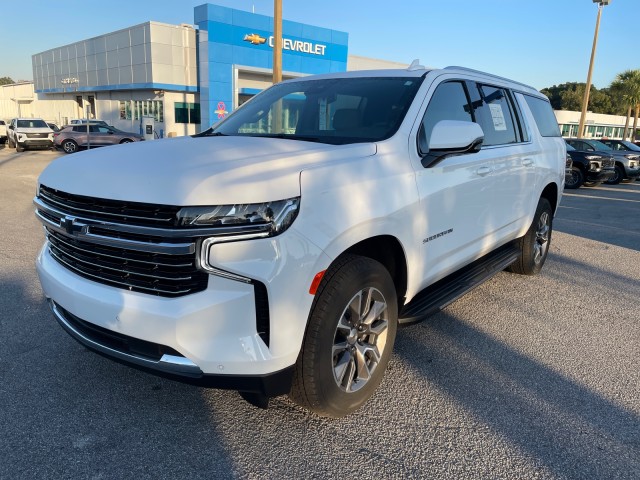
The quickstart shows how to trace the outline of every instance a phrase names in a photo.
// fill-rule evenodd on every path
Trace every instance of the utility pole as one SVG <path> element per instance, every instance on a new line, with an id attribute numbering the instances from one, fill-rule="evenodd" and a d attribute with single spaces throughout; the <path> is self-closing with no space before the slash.
<path id="1" fill-rule="evenodd" d="M 584 93 L 581 113 L 578 132 L 578 138 L 583 138 L 584 134 L 586 119 L 586 115 L 588 107 L 590 92 L 592 77 L 593 67 L 597 45 L 600 22 L 603 7 L 611 2 L 611 0 L 593 0 L 593 3 L 598 3 L 598 10 L 597 19 L 589 66 L 587 80 Z"/>
<path id="2" fill-rule="evenodd" d="M 274 0 L 274 35 L 273 58 L 273 85 L 282 81 L 282 0 Z M 274 106 L 272 113 L 272 133 L 283 133 L 282 122 L 282 100 L 278 100 Z"/>
<path id="3" fill-rule="evenodd" d="M 282 0 L 274 0 L 274 36 L 273 59 L 273 85 L 282 81 Z"/>

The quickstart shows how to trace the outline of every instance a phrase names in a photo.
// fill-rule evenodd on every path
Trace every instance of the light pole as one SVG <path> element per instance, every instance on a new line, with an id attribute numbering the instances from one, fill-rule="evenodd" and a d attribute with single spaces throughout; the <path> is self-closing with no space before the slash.
<path id="1" fill-rule="evenodd" d="M 597 19 L 589 67 L 586 85 L 582 104 L 582 108 L 578 132 L 578 138 L 582 138 L 584 135 L 586 116 L 590 93 L 593 65 L 595 56 L 598 37 L 601 16 L 603 7 L 610 4 L 611 0 L 592 0 L 593 2 L 598 4 L 598 10 Z"/>

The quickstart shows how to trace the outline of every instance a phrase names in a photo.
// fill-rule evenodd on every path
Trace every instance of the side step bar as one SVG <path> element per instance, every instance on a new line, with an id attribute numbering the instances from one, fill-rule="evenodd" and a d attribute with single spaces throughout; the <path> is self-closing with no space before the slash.
<path id="1" fill-rule="evenodd" d="M 423 290 L 406 305 L 402 309 L 399 315 L 399 324 L 409 324 L 418 322 L 442 309 L 459 298 L 466 293 L 487 280 L 511 264 L 518 258 L 520 251 L 514 241 L 507 244 L 477 260 L 460 270 L 442 279 Z"/>

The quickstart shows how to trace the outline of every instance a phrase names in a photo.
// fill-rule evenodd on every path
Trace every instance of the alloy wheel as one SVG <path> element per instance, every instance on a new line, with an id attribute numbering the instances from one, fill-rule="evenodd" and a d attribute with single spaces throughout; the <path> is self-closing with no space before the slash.
<path id="1" fill-rule="evenodd" d="M 388 308 L 386 300 L 380 291 L 374 288 L 364 288 L 352 298 L 342 313 L 335 332 L 332 355 L 334 379 L 341 390 L 348 393 L 357 391 L 364 387 L 371 377 L 381 359 L 387 340 L 387 330 L 389 325 Z"/>

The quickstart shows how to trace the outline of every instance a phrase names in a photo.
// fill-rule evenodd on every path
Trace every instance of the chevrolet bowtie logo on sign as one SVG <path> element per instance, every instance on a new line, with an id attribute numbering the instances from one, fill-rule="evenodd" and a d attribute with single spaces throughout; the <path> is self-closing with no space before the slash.
<path id="1" fill-rule="evenodd" d="M 260 35 L 253 33 L 244 36 L 244 41 L 247 41 L 254 45 L 260 45 L 266 43 L 266 38 L 260 36 Z"/>
<path id="2" fill-rule="evenodd" d="M 287 50 L 294 51 L 316 55 L 323 56 L 325 55 L 326 45 L 306 41 L 294 40 L 287 38 L 283 38 L 282 49 Z M 249 42 L 253 45 L 261 45 L 267 43 L 267 39 L 255 33 L 251 33 L 244 36 L 243 40 Z M 273 48 L 274 44 L 274 37 L 271 35 L 268 39 L 268 46 Z"/>

